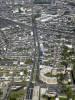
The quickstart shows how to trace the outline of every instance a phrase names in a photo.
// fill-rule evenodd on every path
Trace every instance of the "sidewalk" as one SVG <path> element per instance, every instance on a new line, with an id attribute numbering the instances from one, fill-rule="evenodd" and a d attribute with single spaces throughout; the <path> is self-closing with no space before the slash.
<path id="1" fill-rule="evenodd" d="M 40 88 L 39 86 L 35 86 L 33 90 L 33 95 L 32 100 L 39 100 L 39 94 L 40 90 L 39 92 Z"/>

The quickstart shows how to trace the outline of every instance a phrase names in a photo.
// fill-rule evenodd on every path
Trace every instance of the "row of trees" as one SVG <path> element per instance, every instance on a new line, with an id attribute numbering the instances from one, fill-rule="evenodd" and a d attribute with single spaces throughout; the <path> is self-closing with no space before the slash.
<path id="1" fill-rule="evenodd" d="M 75 71 L 75 53 L 74 48 L 70 48 L 64 45 L 63 46 L 63 50 L 61 56 L 62 54 L 62 56 L 61 60 L 62 58 L 61 65 L 65 66 L 66 69 L 69 65 L 73 68 L 72 71 L 74 79 L 75 81 L 75 73 L 74 75 Z"/>
<path id="2" fill-rule="evenodd" d="M 73 68 L 74 73 L 75 71 L 75 55 L 74 48 L 70 48 L 67 46 L 63 45 L 63 49 L 61 55 L 62 56 L 61 59 L 62 60 L 61 63 L 62 66 L 65 66 L 66 69 L 69 65 Z M 67 72 L 64 74 L 60 74 L 59 76 L 58 83 L 61 85 L 62 89 L 61 87 L 61 92 L 66 94 L 67 95 L 67 99 L 70 100 L 68 99 L 73 98 L 73 92 L 69 84 L 64 84 L 64 82 L 63 82 L 67 74 Z"/>
<path id="3" fill-rule="evenodd" d="M 69 64 L 72 64 L 74 69 L 75 69 L 74 64 L 75 66 L 75 55 L 74 48 L 70 48 L 64 45 L 63 46 L 63 50 L 61 54 L 62 56 L 61 60 L 62 58 L 61 65 L 63 65 L 67 68 Z"/>

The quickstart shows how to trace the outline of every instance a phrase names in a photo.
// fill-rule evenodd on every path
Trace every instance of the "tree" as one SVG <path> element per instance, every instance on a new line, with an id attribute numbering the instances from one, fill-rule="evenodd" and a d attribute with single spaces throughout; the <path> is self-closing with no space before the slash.
<path id="1" fill-rule="evenodd" d="M 67 69 L 68 63 L 67 61 L 62 61 L 61 64 L 62 65 L 66 67 Z"/>
<path id="2" fill-rule="evenodd" d="M 3 93 L 0 88 L 0 95 L 4 94 Z"/>
<path id="3" fill-rule="evenodd" d="M 10 97 L 10 100 L 16 100 L 16 97 Z"/>
<path id="4" fill-rule="evenodd" d="M 68 100 L 71 98 L 72 98 L 72 93 L 73 95 L 71 87 L 69 86 L 67 87 L 66 88 L 66 93 Z"/>
<path id="5" fill-rule="evenodd" d="M 23 13 L 22 12 L 21 8 L 18 8 L 19 13 Z"/>
<path id="6" fill-rule="evenodd" d="M 32 64 L 33 63 L 32 59 L 26 59 L 25 64 Z"/>
<path id="7" fill-rule="evenodd" d="M 28 73 L 27 69 L 25 69 L 24 72 L 25 75 L 29 74 Z"/>
<path id="8" fill-rule="evenodd" d="M 75 60 L 71 59 L 74 58 L 75 58 L 75 55 L 74 48 L 68 48 L 68 47 L 64 45 L 63 48 L 61 55 L 62 57 L 61 65 L 64 65 L 67 69 L 67 67 L 69 64 L 73 64 Z"/>
<path id="9" fill-rule="evenodd" d="M 62 74 L 59 74 L 57 75 L 58 79 L 58 83 L 61 84 L 63 83 L 64 78 L 64 74 L 60 73 Z"/>

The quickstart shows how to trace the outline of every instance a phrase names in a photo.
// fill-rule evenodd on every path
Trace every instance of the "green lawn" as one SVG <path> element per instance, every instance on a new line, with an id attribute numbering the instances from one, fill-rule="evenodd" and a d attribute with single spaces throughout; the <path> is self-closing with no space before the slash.
<path id="1" fill-rule="evenodd" d="M 32 59 L 26 59 L 25 64 L 32 64 L 33 63 Z"/>
<path id="2" fill-rule="evenodd" d="M 51 97 L 51 99 L 49 100 L 55 100 L 55 97 Z"/>
<path id="3" fill-rule="evenodd" d="M 67 100 L 67 98 L 65 97 L 60 97 L 59 100 Z"/>
<path id="4" fill-rule="evenodd" d="M 49 72 L 45 74 L 45 76 L 50 77 L 57 77 L 57 75 L 50 74 L 52 73 L 50 72 Z"/>
<path id="5" fill-rule="evenodd" d="M 75 100 L 75 95 L 73 95 L 73 100 Z"/>
<path id="6" fill-rule="evenodd" d="M 20 90 L 11 92 L 9 99 L 10 100 L 21 100 L 21 99 L 25 94 L 25 90 L 23 89 Z"/>

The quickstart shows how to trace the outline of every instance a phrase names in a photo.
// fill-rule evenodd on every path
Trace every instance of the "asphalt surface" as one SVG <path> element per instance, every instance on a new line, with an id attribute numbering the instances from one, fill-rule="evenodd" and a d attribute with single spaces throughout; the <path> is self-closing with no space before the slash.
<path id="1" fill-rule="evenodd" d="M 31 100 L 32 98 L 34 85 L 32 82 L 28 84 L 30 85 L 27 87 L 27 91 L 26 100 Z"/>
<path id="2" fill-rule="evenodd" d="M 2 100 L 8 100 L 9 96 L 11 92 L 11 90 L 12 82 L 11 82 L 4 92 L 5 92 L 2 98 Z"/>
<path id="3" fill-rule="evenodd" d="M 36 21 L 34 17 L 32 17 L 32 28 L 34 41 L 34 50 L 35 48 L 34 55 L 34 61 L 32 70 L 31 75 L 31 76 L 28 88 L 27 87 L 27 91 L 26 100 L 32 100 L 33 92 L 34 85 L 35 85 L 39 78 L 39 68 L 40 54 L 39 56 L 40 52 L 39 54 L 40 50 L 40 46 L 38 38 L 37 30 L 36 25 Z M 35 81 L 35 84 L 34 84 L 31 82 Z M 34 76 L 35 74 L 35 78 L 34 80 Z"/>

